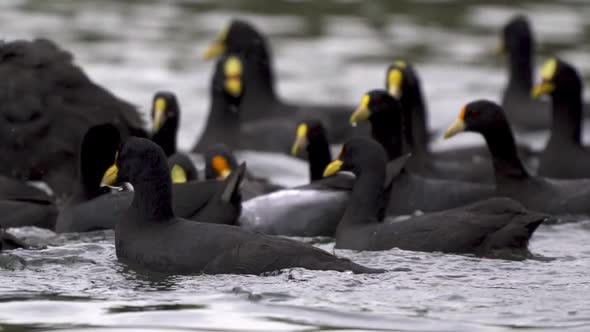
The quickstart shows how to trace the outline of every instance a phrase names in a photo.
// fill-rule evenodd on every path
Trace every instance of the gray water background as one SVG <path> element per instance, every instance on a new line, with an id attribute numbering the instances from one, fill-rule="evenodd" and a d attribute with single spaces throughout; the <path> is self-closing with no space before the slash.
<path id="1" fill-rule="evenodd" d="M 180 1 L 0 0 L 0 39 L 49 37 L 71 51 L 92 79 L 139 107 L 147 116 L 152 94 L 160 88 L 176 92 L 183 108 L 180 141 L 180 149 L 189 149 L 200 134 L 209 106 L 208 87 L 213 64 L 199 59 L 207 45 L 233 16 L 250 20 L 269 37 L 273 52 L 280 94 L 289 101 L 356 104 L 365 91 L 382 86 L 386 64 L 399 57 L 411 59 L 421 74 L 430 112 L 430 128 L 443 129 L 453 121 L 463 104 L 475 98 L 498 99 L 506 78 L 504 62 L 493 54 L 501 25 L 516 12 L 528 14 L 540 43 L 538 63 L 555 54 L 575 64 L 587 79 L 590 72 L 590 1 L 236 1 Z M 302 331 L 329 330 L 462 331 L 502 331 L 521 328 L 530 331 L 590 331 L 590 249 L 588 245 L 590 221 L 577 224 L 541 227 L 533 237 L 530 251 L 547 258 L 517 262 L 397 250 L 376 253 L 339 250 L 335 253 L 367 265 L 395 270 L 379 276 L 359 276 L 346 273 L 321 272 L 293 269 L 271 276 L 201 276 L 147 277 L 127 269 L 116 261 L 112 232 L 59 236 L 39 230 L 23 229 L 14 232 L 50 246 L 40 251 L 20 250 L 0 255 L 0 331 L 51 330 L 165 330 Z M 292 185 L 306 182 L 307 169 L 304 163 L 286 156 L 250 152 L 241 154 L 255 173 L 268 176 L 280 183 Z M 479 144 L 483 141 L 476 135 L 464 134 L 450 141 L 436 141 L 435 146 L 442 149 L 467 144 Z M 536 147 L 542 147 L 547 136 L 542 134 L 522 138 Z M 331 251 L 334 245 L 325 239 L 303 239 Z"/>

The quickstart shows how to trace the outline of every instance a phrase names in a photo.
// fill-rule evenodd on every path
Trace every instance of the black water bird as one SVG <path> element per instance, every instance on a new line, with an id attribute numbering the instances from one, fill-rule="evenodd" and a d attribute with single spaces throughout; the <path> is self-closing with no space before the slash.
<path id="1" fill-rule="evenodd" d="M 490 197 L 495 189 L 490 185 L 452 180 L 428 178 L 415 172 L 408 165 L 414 157 L 413 154 L 403 167 L 399 175 L 394 178 L 390 192 L 391 198 L 387 206 L 387 215 L 412 213 L 416 210 L 427 211 L 438 211 L 463 205 Z M 367 120 L 371 122 L 373 138 L 383 146 L 390 161 L 396 160 L 404 155 L 406 146 L 402 105 L 396 99 L 383 90 L 374 90 L 364 95 L 357 109 L 350 119 L 351 123 Z M 461 169 L 456 167 L 456 171 L 460 173 Z M 445 192 L 445 195 L 440 195 L 439 192 Z"/>
<path id="2" fill-rule="evenodd" d="M 590 215 L 590 180 L 558 180 L 532 176 L 521 162 L 516 152 L 515 141 L 510 127 L 501 107 L 493 102 L 485 100 L 479 100 L 467 104 L 461 111 L 457 120 L 445 133 L 445 138 L 451 137 L 463 131 L 479 132 L 484 138 L 491 153 L 495 172 L 496 194 L 512 198 L 520 202 L 528 209 L 558 215 Z"/>
<path id="3" fill-rule="evenodd" d="M 322 179 L 324 169 L 331 161 L 331 153 L 326 131 L 321 121 L 316 119 L 309 119 L 299 124 L 296 131 L 296 138 L 290 153 L 294 156 L 303 153 L 303 151 L 307 152 L 307 157 L 309 165 L 309 170 L 310 182 Z"/>
<path id="4" fill-rule="evenodd" d="M 172 207 L 172 187 L 169 177 L 165 156 L 158 146 L 147 140 L 139 138 L 129 138 L 122 148 L 117 162 L 135 189 L 133 201 L 122 220 L 116 227 L 115 236 L 116 253 L 119 260 L 133 267 L 166 273 L 181 274 L 195 274 L 199 273 L 212 274 L 259 274 L 288 268 L 299 267 L 316 270 L 352 271 L 356 273 L 373 273 L 382 271 L 364 267 L 345 259 L 339 258 L 313 246 L 288 239 L 268 236 L 245 230 L 240 227 L 193 222 L 175 216 Z"/>
<path id="5" fill-rule="evenodd" d="M 240 55 L 243 60 L 244 77 L 242 83 L 244 91 L 239 109 L 244 121 L 267 119 L 271 117 L 287 118 L 301 120 L 306 117 L 316 117 L 321 119 L 330 134 L 330 140 L 335 143 L 342 142 L 355 133 L 368 131 L 361 128 L 354 129 L 346 125 L 344 121 L 352 109 L 351 106 L 336 105 L 332 106 L 311 105 L 286 103 L 278 96 L 275 90 L 275 77 L 272 65 L 271 53 L 265 37 L 250 24 L 241 20 L 232 20 L 226 28 L 220 32 L 205 54 L 205 58 L 210 58 L 224 54 Z"/>
<path id="6" fill-rule="evenodd" d="M 502 100 L 502 106 L 510 123 L 518 129 L 527 130 L 537 130 L 549 128 L 551 122 L 550 113 L 550 105 L 540 100 L 536 100 L 531 97 L 531 91 L 533 84 L 533 73 L 535 46 L 535 40 L 528 19 L 521 15 L 516 15 L 503 27 L 501 40 L 499 44 L 498 51 L 502 53 L 507 53 L 509 79 L 508 84 L 503 93 Z"/>
<path id="7" fill-rule="evenodd" d="M 220 57 L 216 65 L 211 84 L 211 104 L 205 128 L 192 151 L 204 153 L 210 147 L 219 143 L 225 144 L 234 150 L 253 150 L 289 153 L 291 141 L 291 134 L 296 124 L 292 118 L 279 116 L 273 113 L 269 113 L 264 118 L 247 120 L 240 105 L 242 101 L 244 92 L 242 81 L 244 73 L 243 60 L 239 55 L 229 55 Z"/>
<path id="8" fill-rule="evenodd" d="M 120 138 L 118 130 L 109 124 L 92 127 L 85 136 L 80 149 L 81 158 L 79 167 L 78 188 L 62 210 L 59 215 L 56 222 L 56 232 L 84 232 L 88 231 L 113 228 L 119 219 L 122 212 L 128 208 L 133 198 L 133 191 L 112 191 L 105 187 L 101 187 L 101 183 L 111 184 L 116 182 L 125 180 L 126 174 L 120 174 L 117 167 L 113 166 L 120 144 Z M 196 221 L 206 215 L 208 221 L 221 223 L 234 224 L 241 212 L 241 197 L 238 190 L 243 170 L 237 170 L 234 175 L 223 182 L 215 181 L 175 183 L 173 187 L 174 195 L 174 209 L 177 214 Z M 169 178 L 171 173 L 169 169 Z"/>
<path id="9" fill-rule="evenodd" d="M 414 162 L 413 169 L 435 177 L 456 178 L 457 174 L 452 174 L 457 170 L 451 166 L 461 163 L 470 168 L 478 168 L 474 175 L 470 169 L 466 174 L 458 175 L 461 178 L 480 180 L 485 177 L 487 181 L 492 180 L 493 171 L 491 165 L 491 157 L 485 145 L 450 149 L 442 151 L 432 151 L 429 146 L 428 120 L 428 110 L 426 101 L 423 94 L 421 80 L 414 66 L 408 60 L 396 60 L 387 68 L 385 89 L 401 103 L 404 114 L 404 127 L 408 146 L 414 156 Z M 534 157 L 535 153 L 525 146 L 518 145 L 519 155 L 527 161 Z"/>
<path id="10" fill-rule="evenodd" d="M 152 125 L 152 132 L 151 139 L 162 148 L 168 157 L 172 155 L 176 152 L 177 133 L 180 121 L 180 109 L 178 101 L 174 93 L 167 91 L 158 91 L 153 98 L 151 111 Z"/>
<path id="11" fill-rule="evenodd" d="M 94 125 L 107 122 L 115 124 L 125 137 L 127 134 L 146 136 L 140 116 L 135 107 L 115 96 L 89 79 L 82 69 L 74 64 L 73 56 L 48 39 L 37 39 L 32 41 L 18 40 L 0 44 L 0 87 L 0 174 L 26 181 L 45 181 L 58 198 L 71 194 L 76 186 L 76 175 L 79 145 L 87 129 Z"/>
<path id="12" fill-rule="evenodd" d="M 551 136 L 545 148 L 539 156 L 539 167 L 537 171 L 538 175 L 554 178 L 570 179 L 579 178 L 590 178 L 590 151 L 582 145 L 582 123 L 583 103 L 582 99 L 583 89 L 583 83 L 576 69 L 571 65 L 559 59 L 550 59 L 544 65 L 541 71 L 541 81 L 534 88 L 532 92 L 533 96 L 538 97 L 544 94 L 550 94 L 552 101 L 552 115 Z"/>
<path id="13" fill-rule="evenodd" d="M 395 247 L 407 250 L 464 254 L 474 254 L 487 257 L 528 257 L 527 247 L 529 239 L 540 223 L 547 219 L 547 215 L 527 211 L 520 203 L 507 198 L 493 198 L 450 210 L 424 214 L 420 216 L 396 222 L 380 222 L 378 215 L 384 196 L 382 184 L 386 175 L 385 165 L 386 161 L 386 153 L 378 143 L 366 138 L 353 138 L 344 144 L 340 156 L 326 167 L 325 175 L 329 176 L 341 171 L 349 171 L 357 175 L 350 201 L 336 231 L 336 247 L 357 250 L 387 250 Z"/>
<path id="14" fill-rule="evenodd" d="M 493 183 L 493 171 L 486 147 L 476 147 L 457 149 L 442 153 L 432 152 L 428 145 L 427 116 L 426 104 L 422 92 L 420 79 L 412 64 L 404 60 L 398 60 L 388 67 L 386 78 L 386 89 L 389 94 L 399 100 L 403 113 L 405 141 L 412 156 L 407 167 L 421 175 L 436 178 Z M 389 111 L 387 101 L 381 102 L 381 99 L 386 99 L 384 92 L 373 92 L 372 103 L 367 106 L 371 113 L 384 112 Z M 375 116 L 369 118 L 373 128 L 386 125 L 378 120 L 379 116 Z"/>

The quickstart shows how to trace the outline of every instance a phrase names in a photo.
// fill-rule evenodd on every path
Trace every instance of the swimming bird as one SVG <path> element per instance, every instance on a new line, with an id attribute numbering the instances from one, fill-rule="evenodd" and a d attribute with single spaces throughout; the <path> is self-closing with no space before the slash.
<path id="1" fill-rule="evenodd" d="M 413 154 L 413 163 L 419 165 L 412 165 L 416 171 L 422 171 L 426 175 L 447 178 L 457 178 L 452 173 L 452 168 L 450 174 L 445 174 L 445 169 L 454 164 L 460 163 L 467 165 L 469 169 L 475 167 L 482 176 L 490 176 L 488 182 L 492 180 L 490 175 L 494 173 L 491 166 L 491 157 L 486 145 L 450 149 L 442 151 L 432 151 L 429 146 L 429 134 L 427 128 L 428 111 L 427 104 L 422 91 L 421 80 L 414 66 L 410 61 L 398 59 L 387 68 L 385 89 L 400 102 L 404 115 L 404 127 L 406 135 L 406 141 Z M 528 161 L 535 155 L 531 149 L 523 145 L 518 145 L 518 152 L 522 159 Z M 429 166 L 434 164 L 434 171 Z M 458 178 L 464 178 L 465 174 Z M 447 168 L 446 173 L 450 173 Z M 468 176 L 473 178 L 473 174 Z M 436 168 L 437 164 L 441 166 Z"/>
<path id="2" fill-rule="evenodd" d="M 582 98 L 583 90 L 583 83 L 576 69 L 568 63 L 556 58 L 547 60 L 541 71 L 541 81 L 533 89 L 532 93 L 535 98 L 545 94 L 551 95 L 552 101 L 552 114 L 553 118 L 550 138 L 545 148 L 539 156 L 539 166 L 537 174 L 543 176 L 566 179 L 583 178 L 590 178 L 590 152 L 583 146 L 581 141 L 583 104 Z"/>
<path id="3" fill-rule="evenodd" d="M 441 157 L 439 153 L 431 151 L 428 145 L 427 118 L 426 104 L 422 94 L 420 80 L 412 64 L 404 60 L 398 60 L 388 67 L 386 78 L 386 88 L 389 95 L 398 99 L 403 113 L 405 141 L 412 156 L 408 164 L 408 168 L 420 175 L 436 178 L 471 181 L 476 182 L 493 182 L 493 171 L 490 158 L 486 148 L 471 148 L 455 150 L 446 153 L 447 157 Z M 394 102 L 380 101 L 388 98 L 383 91 L 372 91 L 372 103 L 367 106 L 372 115 L 369 119 L 373 128 L 381 126 L 386 127 L 385 123 L 379 121 L 380 116 L 374 113 L 392 111 L 386 106 Z"/>
<path id="4" fill-rule="evenodd" d="M 538 176 L 532 176 L 523 165 L 517 155 L 514 138 L 510 127 L 502 109 L 498 104 L 485 100 L 478 100 L 469 103 L 462 109 L 457 119 L 444 134 L 445 138 L 449 138 L 463 131 L 477 132 L 483 136 L 491 153 L 494 166 L 496 189 L 497 196 L 505 196 L 515 199 L 529 209 L 556 215 L 590 215 L 590 180 L 581 179 L 577 180 L 561 180 L 549 179 Z"/>
<path id="5" fill-rule="evenodd" d="M 133 201 L 116 228 L 115 235 L 116 252 L 118 260 L 136 268 L 175 274 L 259 274 L 288 268 L 299 267 L 315 270 L 351 271 L 357 273 L 374 273 L 383 271 L 363 267 L 346 259 L 340 258 L 307 244 L 288 239 L 269 236 L 245 230 L 239 227 L 195 222 L 175 217 L 172 206 L 172 187 L 164 153 L 158 146 L 148 140 L 137 138 L 130 138 L 123 145 L 117 163 L 127 176 L 135 190 Z"/>
<path id="6" fill-rule="evenodd" d="M 266 39 L 256 28 L 246 21 L 233 19 L 220 33 L 205 53 L 205 59 L 221 55 L 240 55 L 243 60 L 244 79 L 241 81 L 244 91 L 241 103 L 239 107 L 243 121 L 267 119 L 271 117 L 294 118 L 301 120 L 306 117 L 316 117 L 321 119 L 330 134 L 330 142 L 340 143 L 352 135 L 360 132 L 369 133 L 367 128 L 352 128 L 346 125 L 343 121 L 352 110 L 352 106 L 336 105 L 331 106 L 325 105 L 297 104 L 284 102 L 275 91 L 275 78 L 270 51 Z"/>
<path id="7" fill-rule="evenodd" d="M 176 148 L 177 132 L 180 120 L 180 108 L 175 94 L 168 91 L 158 91 L 153 98 L 151 111 L 152 125 L 153 125 L 151 139 L 162 148 L 168 157 L 176 152 Z"/>
<path id="8" fill-rule="evenodd" d="M 55 198 L 44 191 L 33 186 L 12 178 L 4 176 L 0 176 L 0 213 L 2 217 L 0 220 L 0 227 L 10 228 L 15 227 L 32 226 L 54 230 L 56 217 L 58 212 L 56 205 Z"/>
<path id="9" fill-rule="evenodd" d="M 326 131 L 321 121 L 316 119 L 309 119 L 299 124 L 296 131 L 296 138 L 291 151 L 292 156 L 296 156 L 304 151 L 307 152 L 309 167 L 310 182 L 322 179 L 323 177 L 323 171 L 327 165 L 331 162 L 331 153 Z"/>
<path id="10" fill-rule="evenodd" d="M 526 257 L 528 241 L 535 230 L 549 216 L 528 211 L 516 201 L 506 198 L 494 198 L 449 210 L 425 214 L 405 220 L 390 223 L 386 222 L 381 223 L 378 215 L 384 196 L 382 186 L 385 176 L 386 153 L 378 143 L 367 138 L 357 137 L 345 143 L 338 158 L 326 167 L 325 175 L 330 176 L 340 171 L 351 171 L 357 176 L 350 201 L 336 231 L 336 247 L 357 250 L 387 250 L 395 247 L 406 250 L 467 254 L 489 257 L 514 257 L 516 250 L 521 257 Z"/>
<path id="11" fill-rule="evenodd" d="M 502 106 L 510 123 L 519 129 L 526 130 L 537 130 L 549 128 L 551 122 L 550 113 L 550 105 L 545 102 L 531 98 L 531 91 L 533 84 L 533 73 L 535 45 L 534 37 L 528 20 L 525 16 L 517 15 L 510 20 L 504 27 L 502 31 L 502 36 L 498 48 L 499 53 L 507 53 L 509 79 L 508 84 L 503 93 L 502 100 Z"/>
<path id="12" fill-rule="evenodd" d="M 249 120 L 242 113 L 241 103 L 244 93 L 242 78 L 244 74 L 242 57 L 236 55 L 220 56 L 214 71 L 211 84 L 211 104 L 205 128 L 192 152 L 205 152 L 209 147 L 222 142 L 234 150 L 253 150 L 289 153 L 291 141 L 291 134 L 296 124 L 292 118 L 279 116 L 270 112 L 265 118 Z"/>
<path id="13" fill-rule="evenodd" d="M 238 168 L 238 162 L 235 156 L 227 145 L 219 143 L 212 146 L 204 153 L 205 163 L 205 176 L 207 180 L 225 180 L 234 170 Z M 243 201 L 285 188 L 279 185 L 274 184 L 264 178 L 256 177 L 247 171 L 242 182 L 241 191 Z"/>
<path id="14" fill-rule="evenodd" d="M 101 186 L 101 182 L 108 184 L 125 178 L 125 174 L 119 174 L 118 168 L 113 166 L 120 144 L 120 136 L 118 130 L 110 124 L 94 126 L 86 134 L 81 145 L 79 173 L 77 190 L 58 215 L 55 228 L 57 233 L 72 232 L 84 232 L 96 230 L 113 228 L 119 216 L 130 205 L 133 198 L 133 191 L 120 191 L 112 192 Z M 199 220 L 203 215 L 207 215 L 207 220 L 213 222 L 234 224 L 241 212 L 241 197 L 238 189 L 243 170 L 237 170 L 234 175 L 223 182 L 216 181 L 175 183 L 173 187 L 175 212 L 184 217 L 194 220 Z"/>
<path id="15" fill-rule="evenodd" d="M 0 106 L 0 151 L 0 173 L 24 181 L 45 181 L 59 200 L 72 193 L 76 186 L 77 155 L 80 142 L 86 131 L 93 125 L 108 122 L 115 124 L 125 137 L 129 134 L 142 136 L 146 136 L 141 119 L 134 106 L 118 98 L 108 91 L 91 81 L 81 68 L 75 65 L 72 55 L 48 39 L 36 39 L 31 41 L 17 40 L 0 44 Z"/>
<path id="16" fill-rule="evenodd" d="M 438 211 L 463 205 L 490 197 L 494 192 L 493 186 L 483 184 L 451 180 L 429 178 L 415 172 L 408 165 L 413 157 L 413 154 L 406 163 L 399 174 L 393 180 L 390 193 L 391 199 L 387 206 L 387 215 L 405 214 L 412 213 L 416 210 L 425 211 Z M 373 138 L 383 146 L 387 154 L 388 160 L 396 160 L 404 155 L 405 143 L 405 137 L 402 107 L 396 99 L 383 90 L 373 90 L 363 96 L 357 110 L 352 114 L 350 119 L 351 123 L 367 120 L 371 123 Z M 456 166 L 457 173 L 462 169 Z M 438 195 L 439 192 L 445 192 L 445 195 Z"/>

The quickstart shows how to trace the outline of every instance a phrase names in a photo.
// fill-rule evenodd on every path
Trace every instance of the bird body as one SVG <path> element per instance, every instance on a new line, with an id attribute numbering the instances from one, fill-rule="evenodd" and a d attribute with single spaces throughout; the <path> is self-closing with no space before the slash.
<path id="1" fill-rule="evenodd" d="M 135 190 L 133 201 L 122 220 L 118 223 L 115 233 L 116 254 L 119 260 L 133 267 L 166 273 L 183 274 L 205 273 L 210 274 L 230 273 L 235 274 L 257 274 L 295 267 L 324 270 L 351 271 L 358 273 L 373 273 L 382 271 L 367 268 L 337 257 L 315 247 L 292 240 L 264 235 L 233 226 L 192 222 L 175 216 L 172 210 L 172 187 L 168 175 L 164 153 L 160 148 L 148 140 L 131 138 L 123 145 L 118 161 L 120 168 L 124 170 Z"/>

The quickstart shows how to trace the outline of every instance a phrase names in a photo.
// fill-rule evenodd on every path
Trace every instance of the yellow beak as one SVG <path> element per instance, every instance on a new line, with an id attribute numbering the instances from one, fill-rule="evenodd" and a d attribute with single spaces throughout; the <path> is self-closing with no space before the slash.
<path id="1" fill-rule="evenodd" d="M 358 122 L 368 120 L 371 115 L 371 113 L 369 109 L 366 105 L 361 104 L 350 117 L 350 123 L 352 126 L 356 126 Z"/>
<path id="2" fill-rule="evenodd" d="M 171 175 L 172 183 L 186 183 L 187 181 L 187 176 L 185 170 L 180 166 L 176 164 L 172 167 L 171 171 Z"/>
<path id="3" fill-rule="evenodd" d="M 153 128 L 153 132 L 157 132 L 162 126 L 164 122 L 166 105 L 166 101 L 162 98 L 159 98 L 155 101 L 154 106 L 154 111 Z"/>
<path id="4" fill-rule="evenodd" d="M 305 149 L 307 146 L 308 142 L 307 138 L 307 134 L 308 128 L 306 124 L 300 124 L 297 129 L 297 134 L 296 139 L 292 147 L 291 151 L 291 155 L 293 156 L 297 156 L 299 150 Z"/>
<path id="5" fill-rule="evenodd" d="M 116 183 L 118 175 L 118 168 L 116 164 L 117 163 L 115 163 L 106 170 L 104 174 L 102 179 L 102 183 L 106 185 L 112 185 Z"/>
<path id="6" fill-rule="evenodd" d="M 532 97 L 534 98 L 538 98 L 543 95 L 552 93 L 555 89 L 555 85 L 552 82 L 548 81 L 543 81 L 543 82 L 536 84 L 533 88 L 531 92 Z"/>
<path id="7" fill-rule="evenodd" d="M 400 98 L 402 94 L 402 90 L 401 88 L 403 80 L 403 76 L 402 72 L 398 69 L 393 69 L 389 72 L 388 77 L 388 91 L 390 95 L 395 97 L 399 99 Z"/>
<path id="8" fill-rule="evenodd" d="M 343 161 L 337 159 L 328 164 L 324 171 L 323 176 L 324 177 L 332 176 L 341 170 L 343 163 Z"/>
<path id="9" fill-rule="evenodd" d="M 463 119 L 459 118 L 445 131 L 444 135 L 444 139 L 447 139 L 465 130 L 466 129 L 466 125 Z"/>
<path id="10" fill-rule="evenodd" d="M 224 53 L 225 53 L 225 46 L 223 42 L 219 40 L 217 40 L 213 42 L 212 43 L 205 52 L 204 51 L 203 58 L 204 60 L 208 60 L 218 56 Z"/>

